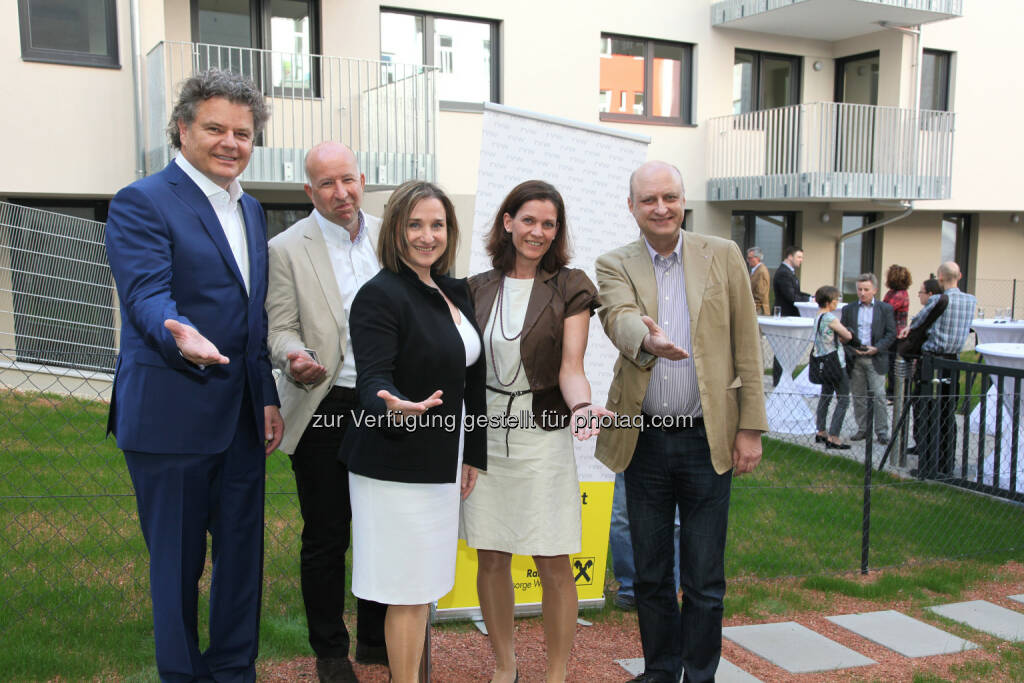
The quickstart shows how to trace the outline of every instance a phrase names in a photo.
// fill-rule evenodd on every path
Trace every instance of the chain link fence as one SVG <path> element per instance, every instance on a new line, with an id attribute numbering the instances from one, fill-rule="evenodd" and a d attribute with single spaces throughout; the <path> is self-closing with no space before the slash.
<path id="1" fill-rule="evenodd" d="M 10 646 L 21 641 L 36 649 L 80 631 L 132 621 L 143 634 L 151 627 L 147 555 L 138 525 L 133 490 L 121 452 L 105 433 L 117 324 L 116 298 L 102 247 L 102 224 L 0 204 L 0 460 L 0 641 Z M 897 393 L 892 405 L 880 396 L 883 423 L 859 426 L 851 404 L 839 430 L 849 449 L 830 448 L 816 438 L 815 414 L 819 397 L 798 371 L 766 391 L 772 430 L 764 439 L 764 461 L 755 473 L 734 479 L 726 570 L 733 579 L 754 580 L 788 576 L 842 573 L 968 557 L 1024 557 L 1024 474 L 1021 470 L 1020 378 L 1009 370 L 996 377 L 997 392 L 988 391 L 994 368 L 976 365 L 978 369 L 933 377 L 949 389 L 940 397 L 910 400 Z M 301 521 L 290 464 L 279 452 L 268 459 L 264 623 L 275 619 L 306 635 L 298 573 Z M 809 340 L 788 336 L 768 341 L 790 372 L 802 369 Z M 933 444 L 953 444 L 948 461 L 937 455 L 931 462 L 949 464 L 924 467 L 913 436 L 927 421 Z M 868 432 L 864 440 L 849 440 L 858 431 Z"/>
<path id="2" fill-rule="evenodd" d="M 978 318 L 985 318 L 1009 317 L 1014 320 L 1020 320 L 1024 312 L 1024 282 L 1016 279 L 997 279 L 975 278 L 973 295 L 978 299 Z"/>
<path id="3" fill-rule="evenodd" d="M 882 396 L 885 425 L 867 426 L 866 440 L 849 440 L 860 429 L 851 405 L 840 432 L 849 449 L 833 449 L 816 439 L 815 412 L 819 396 L 781 387 L 767 397 L 773 430 L 765 437 L 763 462 L 755 473 L 734 480 L 727 563 L 731 577 L 753 579 L 848 572 L 965 557 L 1010 554 L 1021 558 L 1024 522 L 1024 458 L 1012 455 L 1023 448 L 1019 415 L 1012 414 L 1012 395 L 999 406 L 979 391 L 955 392 L 943 399 L 955 407 L 936 429 L 954 444 L 952 466 L 932 473 L 921 470 L 921 456 L 902 447 L 914 447 L 915 411 L 902 421 L 900 409 L 924 410 L 909 399 L 890 406 Z M 59 628 L 63 620 L 149 619 L 147 556 L 138 526 L 132 486 L 121 454 L 105 430 L 111 376 L 107 373 L 21 361 L 7 350 L 0 353 L 0 591 L 0 638 L 27 620 Z M 302 620 L 298 564 L 301 523 L 289 462 L 278 453 L 268 460 L 264 612 Z M 978 417 L 972 432 L 970 412 L 987 407 L 988 416 Z M 993 465 L 999 443 L 1000 466 Z M 988 420 L 992 429 L 977 428 Z M 881 444 L 878 433 L 890 438 Z"/>

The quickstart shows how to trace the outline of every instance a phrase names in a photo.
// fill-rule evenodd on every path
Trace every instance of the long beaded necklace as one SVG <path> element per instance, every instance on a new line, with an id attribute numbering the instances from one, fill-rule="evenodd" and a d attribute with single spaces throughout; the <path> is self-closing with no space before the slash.
<path id="1" fill-rule="evenodd" d="M 505 317 L 510 313 L 506 311 L 504 289 L 505 291 L 505 275 L 503 274 L 499 283 L 496 305 L 497 326 L 492 323 L 488 339 L 492 364 L 492 369 L 497 383 L 503 387 L 512 386 L 516 381 L 523 367 L 521 352 L 519 356 L 518 366 L 512 378 L 507 383 L 502 381 L 497 359 L 494 352 L 493 337 L 495 327 L 499 327 L 502 338 L 506 341 L 515 341 L 521 337 L 523 329 L 511 337 L 506 334 L 504 325 Z"/>

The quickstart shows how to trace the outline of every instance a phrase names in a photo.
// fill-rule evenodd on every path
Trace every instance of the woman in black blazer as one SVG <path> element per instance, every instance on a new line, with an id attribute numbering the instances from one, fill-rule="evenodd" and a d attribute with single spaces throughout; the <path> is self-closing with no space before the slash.
<path id="1" fill-rule="evenodd" d="M 466 281 L 445 276 L 454 261 L 459 232 L 452 203 L 436 185 L 416 180 L 399 187 L 390 198 L 382 220 L 377 255 L 384 268 L 358 291 L 351 308 L 350 330 L 357 371 L 357 387 L 362 411 L 352 416 L 339 456 L 349 467 L 353 544 L 352 592 L 358 597 L 389 605 L 384 629 L 393 681 L 415 681 L 418 674 L 430 604 L 449 592 L 454 584 L 460 498 L 470 495 L 479 469 L 486 469 L 486 433 L 483 427 L 463 429 L 485 414 L 485 373 L 481 342 Z"/>

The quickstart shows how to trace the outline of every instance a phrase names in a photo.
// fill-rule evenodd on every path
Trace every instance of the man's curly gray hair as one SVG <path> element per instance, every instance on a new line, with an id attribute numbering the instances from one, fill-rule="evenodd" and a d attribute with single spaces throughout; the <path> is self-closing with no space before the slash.
<path id="1" fill-rule="evenodd" d="M 270 110 L 261 91 L 251 79 L 231 71 L 212 68 L 188 78 L 183 82 L 178 100 L 171 114 L 167 129 L 172 146 L 176 149 L 182 149 L 178 123 L 180 119 L 187 127 L 195 121 L 199 104 L 213 97 L 222 97 L 235 104 L 240 104 L 248 106 L 253 116 L 254 134 L 259 134 L 264 128 L 270 115 Z"/>

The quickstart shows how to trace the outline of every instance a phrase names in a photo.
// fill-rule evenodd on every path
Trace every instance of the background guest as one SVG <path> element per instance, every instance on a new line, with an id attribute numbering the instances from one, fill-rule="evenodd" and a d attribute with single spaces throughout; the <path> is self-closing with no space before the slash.
<path id="1" fill-rule="evenodd" d="M 885 377 L 888 367 L 888 352 L 896 338 L 895 322 L 891 306 L 875 299 L 879 283 L 874 273 L 864 273 L 858 276 L 856 285 L 858 301 L 844 307 L 841 314 L 841 323 L 853 332 L 860 342 L 858 347 L 846 346 L 847 364 L 850 369 L 850 389 L 852 393 L 857 429 L 851 440 L 865 439 L 867 434 L 867 410 L 873 409 L 873 427 L 878 443 L 887 444 L 889 438 L 885 396 Z"/>
<path id="2" fill-rule="evenodd" d="M 759 247 L 755 246 L 748 249 L 746 253 L 746 259 L 750 268 L 751 290 L 755 305 L 755 310 L 758 315 L 766 316 L 770 315 L 769 300 L 769 294 L 771 287 L 771 278 L 767 267 L 763 262 L 763 250 Z"/>
<path id="3" fill-rule="evenodd" d="M 838 320 L 834 313 L 838 305 L 840 294 L 838 288 L 831 286 L 822 286 L 815 292 L 815 300 L 819 307 L 815 330 L 813 355 L 818 357 L 837 351 L 840 371 L 837 376 L 827 376 L 822 378 L 820 396 L 816 413 L 816 442 L 824 442 L 826 449 L 850 449 L 849 445 L 841 442 L 841 430 L 850 399 L 850 383 L 846 369 L 845 352 L 840 348 L 840 342 L 849 342 L 854 335 Z M 826 433 L 827 412 L 834 394 L 836 398 L 836 405 L 828 431 Z"/>
<path id="4" fill-rule="evenodd" d="M 393 680 L 404 683 L 417 680 L 430 604 L 450 591 L 454 583 L 460 495 L 464 498 L 472 491 L 478 470 L 486 467 L 486 429 L 463 430 L 464 418 L 482 415 L 485 411 L 483 355 L 467 283 L 442 275 L 451 269 L 457 248 L 458 229 L 453 204 L 439 188 L 427 182 L 413 181 L 402 185 L 391 195 L 382 222 L 377 254 L 383 269 L 360 289 L 353 301 L 350 320 L 361 415 L 346 432 L 340 456 L 348 466 L 353 522 L 353 562 L 352 591 L 357 597 L 389 605 L 385 622 L 386 645 Z"/>
<path id="5" fill-rule="evenodd" d="M 800 283 L 795 270 L 801 266 L 803 259 L 803 250 L 799 247 L 791 245 L 785 249 L 783 261 L 776 271 L 772 283 L 775 299 L 775 305 L 780 308 L 782 316 L 800 316 L 799 310 L 795 305 L 795 301 L 807 301 L 811 296 L 800 289 Z M 776 358 L 773 362 L 773 384 L 778 386 L 782 373 L 782 366 Z"/>
<path id="6" fill-rule="evenodd" d="M 909 269 L 894 263 L 889 268 L 886 275 L 886 283 L 887 291 L 882 301 L 893 307 L 897 335 L 907 326 L 909 307 L 909 297 L 908 290 L 913 281 Z M 894 381 L 893 374 L 896 354 L 890 352 L 889 357 L 886 387 L 887 397 L 892 401 L 894 390 Z"/>

